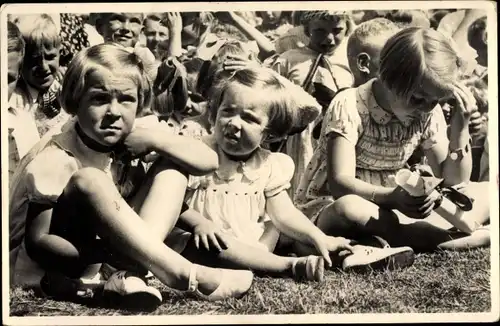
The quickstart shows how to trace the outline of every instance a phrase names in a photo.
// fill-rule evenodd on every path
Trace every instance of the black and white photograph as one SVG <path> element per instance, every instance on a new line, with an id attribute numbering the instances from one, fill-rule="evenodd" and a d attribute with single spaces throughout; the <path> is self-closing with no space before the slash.
<path id="1" fill-rule="evenodd" d="M 1 6 L 1 81 L 3 325 L 286 323 L 465 321 L 498 321 L 500 317 L 499 272 L 497 9 L 495 1 L 359 1 L 291 2 L 261 2 L 9 4 Z"/>

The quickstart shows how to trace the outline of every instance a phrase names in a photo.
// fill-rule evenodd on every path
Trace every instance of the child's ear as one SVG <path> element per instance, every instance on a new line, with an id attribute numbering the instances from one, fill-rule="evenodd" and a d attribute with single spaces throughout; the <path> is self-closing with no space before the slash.
<path id="1" fill-rule="evenodd" d="M 371 58 L 369 54 L 365 52 L 358 53 L 356 63 L 358 70 L 365 74 L 370 74 L 370 62 Z"/>

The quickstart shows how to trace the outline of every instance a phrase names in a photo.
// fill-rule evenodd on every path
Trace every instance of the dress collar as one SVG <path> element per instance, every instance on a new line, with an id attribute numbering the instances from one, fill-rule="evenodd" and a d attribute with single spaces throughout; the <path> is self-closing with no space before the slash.
<path id="1" fill-rule="evenodd" d="M 247 179 L 252 182 L 256 181 L 260 177 L 259 168 L 261 167 L 262 159 L 261 155 L 262 151 L 259 147 L 247 161 L 235 161 L 229 158 L 216 144 L 214 135 L 206 136 L 209 144 L 217 152 L 219 159 L 219 168 L 215 172 L 215 174 L 220 180 L 231 181 L 235 180 L 238 174 L 243 175 Z"/>
<path id="2" fill-rule="evenodd" d="M 373 84 L 376 79 L 372 79 L 358 88 L 358 94 L 364 103 L 368 110 L 372 118 L 376 123 L 381 125 L 385 125 L 391 121 L 391 120 L 395 119 L 402 123 L 406 127 L 410 126 L 414 119 L 411 117 L 401 120 L 392 113 L 387 111 L 380 107 L 376 100 L 374 96 L 373 89 Z"/>

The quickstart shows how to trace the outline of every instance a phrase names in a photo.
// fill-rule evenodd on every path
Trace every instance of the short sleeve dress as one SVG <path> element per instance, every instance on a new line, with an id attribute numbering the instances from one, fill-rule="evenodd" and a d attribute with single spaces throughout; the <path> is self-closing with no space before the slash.
<path id="1" fill-rule="evenodd" d="M 390 113 L 384 110 L 377 104 L 372 91 L 374 79 L 358 87 L 346 90 L 337 95 L 326 112 L 318 145 L 295 194 L 294 201 L 298 208 L 314 222 L 323 209 L 334 201 L 328 188 L 327 177 L 327 143 L 329 134 L 333 132 L 340 134 L 355 146 L 356 158 L 356 178 L 375 185 L 390 187 L 396 186 L 393 177 L 405 164 L 413 153 L 419 146 L 423 149 L 429 149 L 438 143 L 448 143 L 448 138 L 446 133 L 447 127 L 441 107 L 437 105 L 430 113 L 420 115 L 419 118 L 400 120 Z"/>
<path id="2" fill-rule="evenodd" d="M 267 150 L 259 148 L 247 162 L 238 162 L 230 160 L 216 145 L 213 136 L 207 136 L 202 139 L 219 153 L 219 168 L 214 173 L 198 177 L 190 176 L 186 196 L 186 202 L 189 207 L 199 212 L 207 219 L 212 221 L 225 232 L 247 244 L 269 250 L 258 242 L 264 231 L 264 222 L 270 220 L 266 213 L 266 199 L 272 197 L 289 188 L 294 169 L 294 164 L 290 157 L 282 153 L 273 153 Z M 176 247 L 184 247 L 185 243 L 176 245 Z M 175 230 L 172 234 L 176 234 Z"/>

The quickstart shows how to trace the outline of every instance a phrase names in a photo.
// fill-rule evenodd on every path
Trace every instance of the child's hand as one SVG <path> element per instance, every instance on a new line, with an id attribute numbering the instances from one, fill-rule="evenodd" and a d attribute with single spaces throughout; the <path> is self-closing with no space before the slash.
<path id="1" fill-rule="evenodd" d="M 327 263 L 330 268 L 332 266 L 332 262 L 330 256 L 330 252 L 338 252 L 344 250 L 348 250 L 352 252 L 353 249 L 350 244 L 351 240 L 346 239 L 342 237 L 325 236 L 313 241 L 316 248 L 321 254 Z"/>
<path id="2" fill-rule="evenodd" d="M 412 196 L 402 188 L 398 186 L 390 195 L 388 200 L 390 209 L 396 209 L 407 216 L 413 218 L 422 219 L 428 217 L 431 213 L 434 207 L 435 198 L 428 196 L 414 197 Z"/>
<path id="3" fill-rule="evenodd" d="M 472 113 L 478 110 L 477 104 L 475 99 L 473 95 L 469 89 L 465 85 L 461 83 L 455 83 L 453 93 L 455 99 L 452 112 L 452 121 L 454 117 L 461 117 L 463 121 L 469 122 L 471 117 Z"/>
<path id="4" fill-rule="evenodd" d="M 259 65 L 259 63 L 255 61 L 249 59 L 242 56 L 233 56 L 229 55 L 223 63 L 223 69 L 227 71 L 236 71 L 242 69 L 256 67 L 260 66 Z"/>
<path id="5" fill-rule="evenodd" d="M 176 33 L 181 32 L 183 27 L 182 24 L 182 18 L 179 12 L 167 12 L 166 15 L 166 19 L 165 17 L 164 22 L 172 34 Z"/>
<path id="6" fill-rule="evenodd" d="M 127 137 L 125 138 L 124 142 L 125 150 L 134 158 L 141 157 L 151 153 L 154 149 L 153 142 L 155 137 L 151 128 L 139 127 L 135 127 Z"/>
<path id="7" fill-rule="evenodd" d="M 220 251 L 224 250 L 228 248 L 227 244 L 222 237 L 222 232 L 212 221 L 208 220 L 204 220 L 195 226 L 193 231 L 194 233 L 194 240 L 196 248 L 199 249 L 200 247 L 200 238 L 206 250 L 210 250 L 210 246 L 209 241 L 216 249 Z"/>

